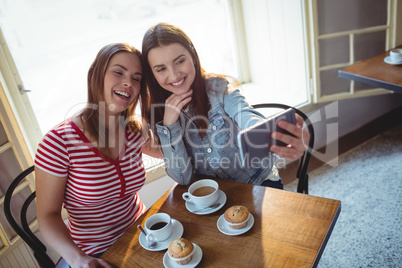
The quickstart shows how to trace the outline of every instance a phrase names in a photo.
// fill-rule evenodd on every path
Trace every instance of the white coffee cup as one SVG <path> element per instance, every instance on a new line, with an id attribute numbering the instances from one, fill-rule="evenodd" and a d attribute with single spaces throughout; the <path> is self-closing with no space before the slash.
<path id="1" fill-rule="evenodd" d="M 172 232 L 172 222 L 171 218 L 168 214 L 164 213 L 156 213 L 148 218 L 145 222 L 145 229 L 147 233 L 147 236 L 152 236 L 153 240 L 157 241 L 158 242 L 166 240 L 171 234 Z"/>
<path id="2" fill-rule="evenodd" d="M 390 50 L 390 58 L 392 62 L 396 62 L 397 63 L 402 62 L 402 49 L 394 49 Z"/>
<path id="3" fill-rule="evenodd" d="M 182 197 L 185 200 L 193 203 L 199 207 L 206 207 L 216 203 L 219 197 L 219 186 L 217 182 L 213 180 L 209 179 L 203 179 L 197 181 L 190 185 L 187 192 L 183 193 Z"/>

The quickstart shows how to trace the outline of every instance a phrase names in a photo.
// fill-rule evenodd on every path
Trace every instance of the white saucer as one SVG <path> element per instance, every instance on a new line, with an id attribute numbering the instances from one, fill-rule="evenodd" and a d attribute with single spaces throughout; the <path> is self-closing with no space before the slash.
<path id="1" fill-rule="evenodd" d="M 169 244 L 175 239 L 177 239 L 181 237 L 183 233 L 184 229 L 182 224 L 178 221 L 174 219 L 172 219 L 172 227 L 173 229 L 171 234 L 166 240 L 159 242 L 157 242 L 157 247 L 153 248 L 149 248 L 148 246 L 148 242 L 146 239 L 145 235 L 141 232 L 139 237 L 139 241 L 142 247 L 145 249 L 152 251 L 160 251 L 168 248 Z"/>
<path id="2" fill-rule="evenodd" d="M 202 251 L 200 247 L 196 244 L 193 243 L 194 247 L 194 251 L 195 250 L 193 254 L 192 259 L 188 264 L 182 265 L 177 263 L 170 258 L 167 251 L 164 255 L 163 260 L 164 267 L 169 268 L 192 268 L 198 265 L 202 258 Z"/>
<path id="3" fill-rule="evenodd" d="M 218 208 L 206 209 L 202 210 L 198 212 L 196 212 L 193 214 L 202 215 L 210 214 L 217 211 L 222 208 L 225 204 L 227 199 L 226 194 L 221 190 L 219 190 L 219 196 L 217 201 L 216 202 L 216 203 L 220 203 L 220 206 L 216 207 Z M 188 211 L 192 212 L 196 210 L 202 209 L 202 207 L 200 207 L 196 206 L 193 202 L 187 201 L 186 200 L 185 204 Z"/>
<path id="4" fill-rule="evenodd" d="M 246 226 L 244 228 L 238 229 L 234 229 L 230 228 L 228 224 L 225 220 L 224 218 L 224 214 L 220 216 L 217 222 L 217 226 L 219 230 L 223 233 L 227 235 L 239 235 L 244 233 L 251 229 L 254 223 L 254 218 L 252 214 L 250 212 L 249 216 L 250 215 Z"/>
<path id="5" fill-rule="evenodd" d="M 402 63 L 402 61 L 398 62 L 392 61 L 390 56 L 388 56 L 384 58 L 384 62 L 388 63 L 386 64 L 397 65 L 401 65 Z"/>

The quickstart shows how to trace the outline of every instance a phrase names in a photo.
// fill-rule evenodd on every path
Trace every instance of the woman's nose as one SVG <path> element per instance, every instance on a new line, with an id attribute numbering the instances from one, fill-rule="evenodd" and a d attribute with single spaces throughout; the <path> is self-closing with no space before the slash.
<path id="1" fill-rule="evenodd" d="M 171 68 L 169 73 L 169 77 L 171 81 L 171 82 L 175 82 L 179 76 L 179 71 L 174 68 Z"/>
<path id="2" fill-rule="evenodd" d="M 129 82 L 125 81 L 124 83 L 123 81 L 123 86 L 126 87 L 130 87 L 131 86 L 131 82 Z"/>

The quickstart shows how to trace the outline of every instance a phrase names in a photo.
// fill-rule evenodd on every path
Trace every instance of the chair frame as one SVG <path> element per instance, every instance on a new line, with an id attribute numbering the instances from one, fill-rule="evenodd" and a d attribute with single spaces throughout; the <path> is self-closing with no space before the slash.
<path id="1" fill-rule="evenodd" d="M 15 190 L 22 180 L 34 171 L 34 166 L 30 166 L 30 167 L 20 173 L 13 181 L 7 190 L 4 201 L 4 207 L 5 215 L 8 221 L 11 226 L 15 231 L 33 251 L 36 259 L 41 267 L 54 267 L 56 266 L 52 259 L 47 255 L 45 246 L 34 234 L 30 228 L 26 217 L 27 211 L 29 206 L 36 197 L 36 193 L 35 191 L 31 193 L 22 205 L 20 217 L 22 226 L 19 225 L 15 219 L 11 210 L 11 200 Z"/>
<path id="2" fill-rule="evenodd" d="M 303 155 L 300 159 L 299 165 L 296 176 L 299 179 L 297 188 L 297 192 L 302 193 L 308 194 L 308 168 L 311 156 L 311 152 L 314 146 L 314 129 L 312 124 L 308 117 L 302 112 L 296 108 L 284 104 L 274 103 L 265 103 L 261 104 L 252 105 L 253 109 L 266 108 L 272 108 L 287 109 L 291 108 L 295 110 L 296 113 L 302 117 L 304 121 L 307 126 L 310 137 L 308 147 Z"/>

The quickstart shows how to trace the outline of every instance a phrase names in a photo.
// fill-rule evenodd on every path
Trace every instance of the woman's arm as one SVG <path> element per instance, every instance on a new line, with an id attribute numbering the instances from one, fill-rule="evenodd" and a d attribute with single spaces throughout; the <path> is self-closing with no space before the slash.
<path id="1" fill-rule="evenodd" d="M 37 217 L 40 231 L 47 243 L 53 248 L 68 262 L 71 267 L 112 267 L 103 260 L 94 258 L 87 255 L 75 244 L 71 237 L 68 229 L 64 223 L 61 215 L 61 211 L 64 198 L 65 189 L 67 181 L 67 177 L 58 177 L 48 173 L 38 168 L 35 168 L 36 189 L 37 209 Z"/>
<path id="2" fill-rule="evenodd" d="M 288 144 L 288 146 L 271 146 L 270 150 L 277 155 L 291 160 L 296 160 L 302 156 L 307 148 L 308 148 L 309 134 L 303 127 L 304 120 L 300 116 L 296 114 L 296 126 L 287 122 L 279 121 L 278 126 L 290 132 L 293 136 L 277 132 L 272 132 L 272 138 L 273 138 Z M 237 88 L 224 96 L 224 104 L 225 110 L 232 119 L 238 124 L 241 129 L 245 129 L 259 122 L 266 117 L 264 116 L 250 106 Z"/>
<path id="3" fill-rule="evenodd" d="M 260 122 L 265 119 L 265 116 L 253 108 L 246 100 L 244 96 L 240 92 L 238 88 L 232 91 L 225 94 L 223 98 L 224 104 L 224 110 L 241 129 L 246 129 Z"/>
<path id="4" fill-rule="evenodd" d="M 160 125 L 162 124 L 157 124 L 157 130 L 159 138 L 163 152 L 165 162 L 165 166 L 167 174 L 173 179 L 180 184 L 185 185 L 189 184 L 192 178 L 194 170 L 184 143 L 182 135 L 182 130 L 179 122 L 177 122 L 169 127 Z"/>
<path id="5" fill-rule="evenodd" d="M 155 158 L 163 158 L 163 154 L 159 145 L 156 143 L 154 134 L 153 133 L 151 130 L 147 130 L 149 131 L 149 136 L 148 134 L 149 140 L 146 145 L 142 147 L 142 153 L 143 153 Z"/>

